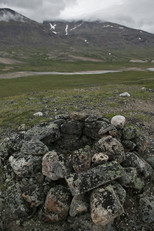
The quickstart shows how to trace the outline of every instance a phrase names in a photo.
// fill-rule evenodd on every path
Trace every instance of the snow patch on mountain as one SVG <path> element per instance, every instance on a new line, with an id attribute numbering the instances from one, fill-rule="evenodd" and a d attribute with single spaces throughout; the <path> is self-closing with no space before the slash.
<path id="1" fill-rule="evenodd" d="M 82 21 L 82 23 L 76 26 L 69 30 L 72 31 L 80 27 L 83 23 Z"/>
<path id="2" fill-rule="evenodd" d="M 68 35 L 68 23 L 65 28 L 65 35 Z"/>
<path id="3" fill-rule="evenodd" d="M 50 30 L 55 30 L 56 26 L 56 24 L 49 23 L 50 27 Z"/>

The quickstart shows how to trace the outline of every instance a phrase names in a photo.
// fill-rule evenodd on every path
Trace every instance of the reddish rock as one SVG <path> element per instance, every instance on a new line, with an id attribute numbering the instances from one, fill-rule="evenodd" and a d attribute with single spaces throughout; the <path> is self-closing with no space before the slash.
<path id="1" fill-rule="evenodd" d="M 68 214 L 69 208 L 70 207 L 71 195 L 68 189 L 60 185 L 57 186 L 53 188 L 51 188 L 47 195 L 44 207 L 45 214 L 46 218 L 52 221 L 53 222 L 57 222 L 65 220 Z"/>

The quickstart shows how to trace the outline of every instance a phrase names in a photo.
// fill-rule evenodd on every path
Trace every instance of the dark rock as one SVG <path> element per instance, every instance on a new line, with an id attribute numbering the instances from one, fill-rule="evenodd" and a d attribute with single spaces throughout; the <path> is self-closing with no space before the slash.
<path id="1" fill-rule="evenodd" d="M 33 155 L 43 155 L 48 152 L 48 147 L 43 143 L 39 140 L 37 139 L 33 139 L 29 141 L 24 141 L 22 145 L 20 153 L 21 152 L 22 154 Z"/>
<path id="2" fill-rule="evenodd" d="M 79 137 L 82 133 L 82 127 L 83 127 L 82 123 L 79 122 L 69 121 L 61 125 L 61 132 L 65 134 L 74 135 L 78 135 Z"/>
<path id="3" fill-rule="evenodd" d="M 68 214 L 69 209 L 71 200 L 71 196 L 69 190 L 60 185 L 57 186 L 53 188 L 51 188 L 47 195 L 44 207 L 45 213 L 46 218 L 52 222 L 56 222 L 60 221 L 65 220 Z"/>
<path id="4" fill-rule="evenodd" d="M 108 163 L 107 163 L 88 170 L 89 171 L 78 173 L 72 174 L 68 176 L 65 178 L 68 184 L 71 191 L 72 195 L 77 195 L 82 194 L 95 188 L 119 178 L 123 176 L 125 173 L 124 169 L 115 161 L 112 162 Z"/>
<path id="5" fill-rule="evenodd" d="M 139 203 L 139 209 L 142 220 L 146 223 L 151 224 L 153 221 L 154 223 L 154 195 L 149 195 L 145 196 L 146 195 L 142 196 L 141 197 Z"/>
<path id="6" fill-rule="evenodd" d="M 140 134 L 136 127 L 129 126 L 131 127 L 125 127 L 123 130 L 123 134 L 122 139 L 125 140 L 133 140 L 140 136 Z"/>
<path id="7" fill-rule="evenodd" d="M 113 188 L 120 201 L 121 204 L 123 205 L 125 201 L 126 197 L 126 191 L 119 183 L 115 182 L 113 182 L 112 185 Z"/>
<path id="8" fill-rule="evenodd" d="M 135 149 L 136 145 L 135 143 L 129 140 L 123 140 L 122 143 L 124 147 L 124 149 L 128 152 L 129 151 L 133 151 Z"/>
<path id="9" fill-rule="evenodd" d="M 104 121 L 102 117 L 98 115 L 92 115 L 90 116 L 86 119 L 85 120 L 84 134 L 88 137 L 92 138 L 92 139 L 96 140 L 100 138 L 100 135 L 98 134 L 99 130 L 103 127 L 106 128 L 108 125 L 109 124 L 105 121 Z"/>
<path id="10" fill-rule="evenodd" d="M 44 199 L 43 194 L 40 188 L 37 188 L 33 189 L 35 188 L 31 189 L 29 186 L 29 189 L 25 192 L 22 193 L 22 196 L 24 200 L 30 204 L 30 207 L 37 207 L 44 203 Z"/>
<path id="11" fill-rule="evenodd" d="M 123 207 L 120 202 L 114 191 L 112 186 L 110 184 L 109 186 L 102 188 L 97 189 L 92 192 L 90 206 L 91 204 L 91 217 L 94 224 L 98 225 L 103 226 L 107 225 L 109 223 L 124 212 Z"/>
<path id="12" fill-rule="evenodd" d="M 105 154 L 109 156 L 109 160 L 115 160 L 119 162 L 120 164 L 125 158 L 125 154 L 124 149 L 122 145 L 117 139 L 112 137 L 113 136 L 108 136 L 101 138 L 96 145 L 96 148 L 101 151 Z"/>

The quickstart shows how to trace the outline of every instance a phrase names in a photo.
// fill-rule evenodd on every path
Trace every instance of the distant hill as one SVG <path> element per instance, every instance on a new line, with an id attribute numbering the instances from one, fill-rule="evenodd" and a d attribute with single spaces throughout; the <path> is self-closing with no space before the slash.
<path id="1" fill-rule="evenodd" d="M 0 9 L 0 45 L 1 49 L 16 48 L 27 49 L 31 48 L 36 49 L 46 49 L 54 58 L 73 59 L 82 59 L 83 57 L 92 58 L 103 60 L 132 59 L 140 58 L 141 59 L 154 59 L 154 34 L 149 33 L 144 31 L 130 28 L 118 24 L 107 22 L 93 21 L 95 22 L 79 21 L 68 22 L 64 21 L 44 21 L 43 24 L 38 23 L 10 9 L 3 8 L 5 9 Z"/>

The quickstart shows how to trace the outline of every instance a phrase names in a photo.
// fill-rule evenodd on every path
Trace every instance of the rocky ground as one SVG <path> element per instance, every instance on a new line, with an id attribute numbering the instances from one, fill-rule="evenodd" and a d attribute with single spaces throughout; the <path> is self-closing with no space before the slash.
<path id="1" fill-rule="evenodd" d="M 0 148 L 1 169 L 0 196 L 0 207 L 1 221 L 0 226 L 2 230 L 11 231 L 31 230 L 39 231 L 44 230 L 71 231 L 130 231 L 134 230 L 139 231 L 152 231 L 154 223 L 154 190 L 153 186 L 154 182 L 154 153 L 153 126 L 152 117 L 149 123 L 142 123 L 130 117 L 126 122 L 124 117 L 109 119 L 105 118 L 100 111 L 95 110 L 91 111 L 89 106 L 89 111 L 57 115 L 52 121 L 40 124 L 28 129 L 24 125 L 18 128 L 19 131 L 10 133 L 2 142 Z M 136 107 L 145 110 L 149 105 L 140 103 L 143 101 L 136 101 Z M 130 107 L 135 107 L 133 100 L 129 106 L 128 102 L 126 108 Z M 153 108 L 150 109 L 148 113 L 153 113 Z"/>

